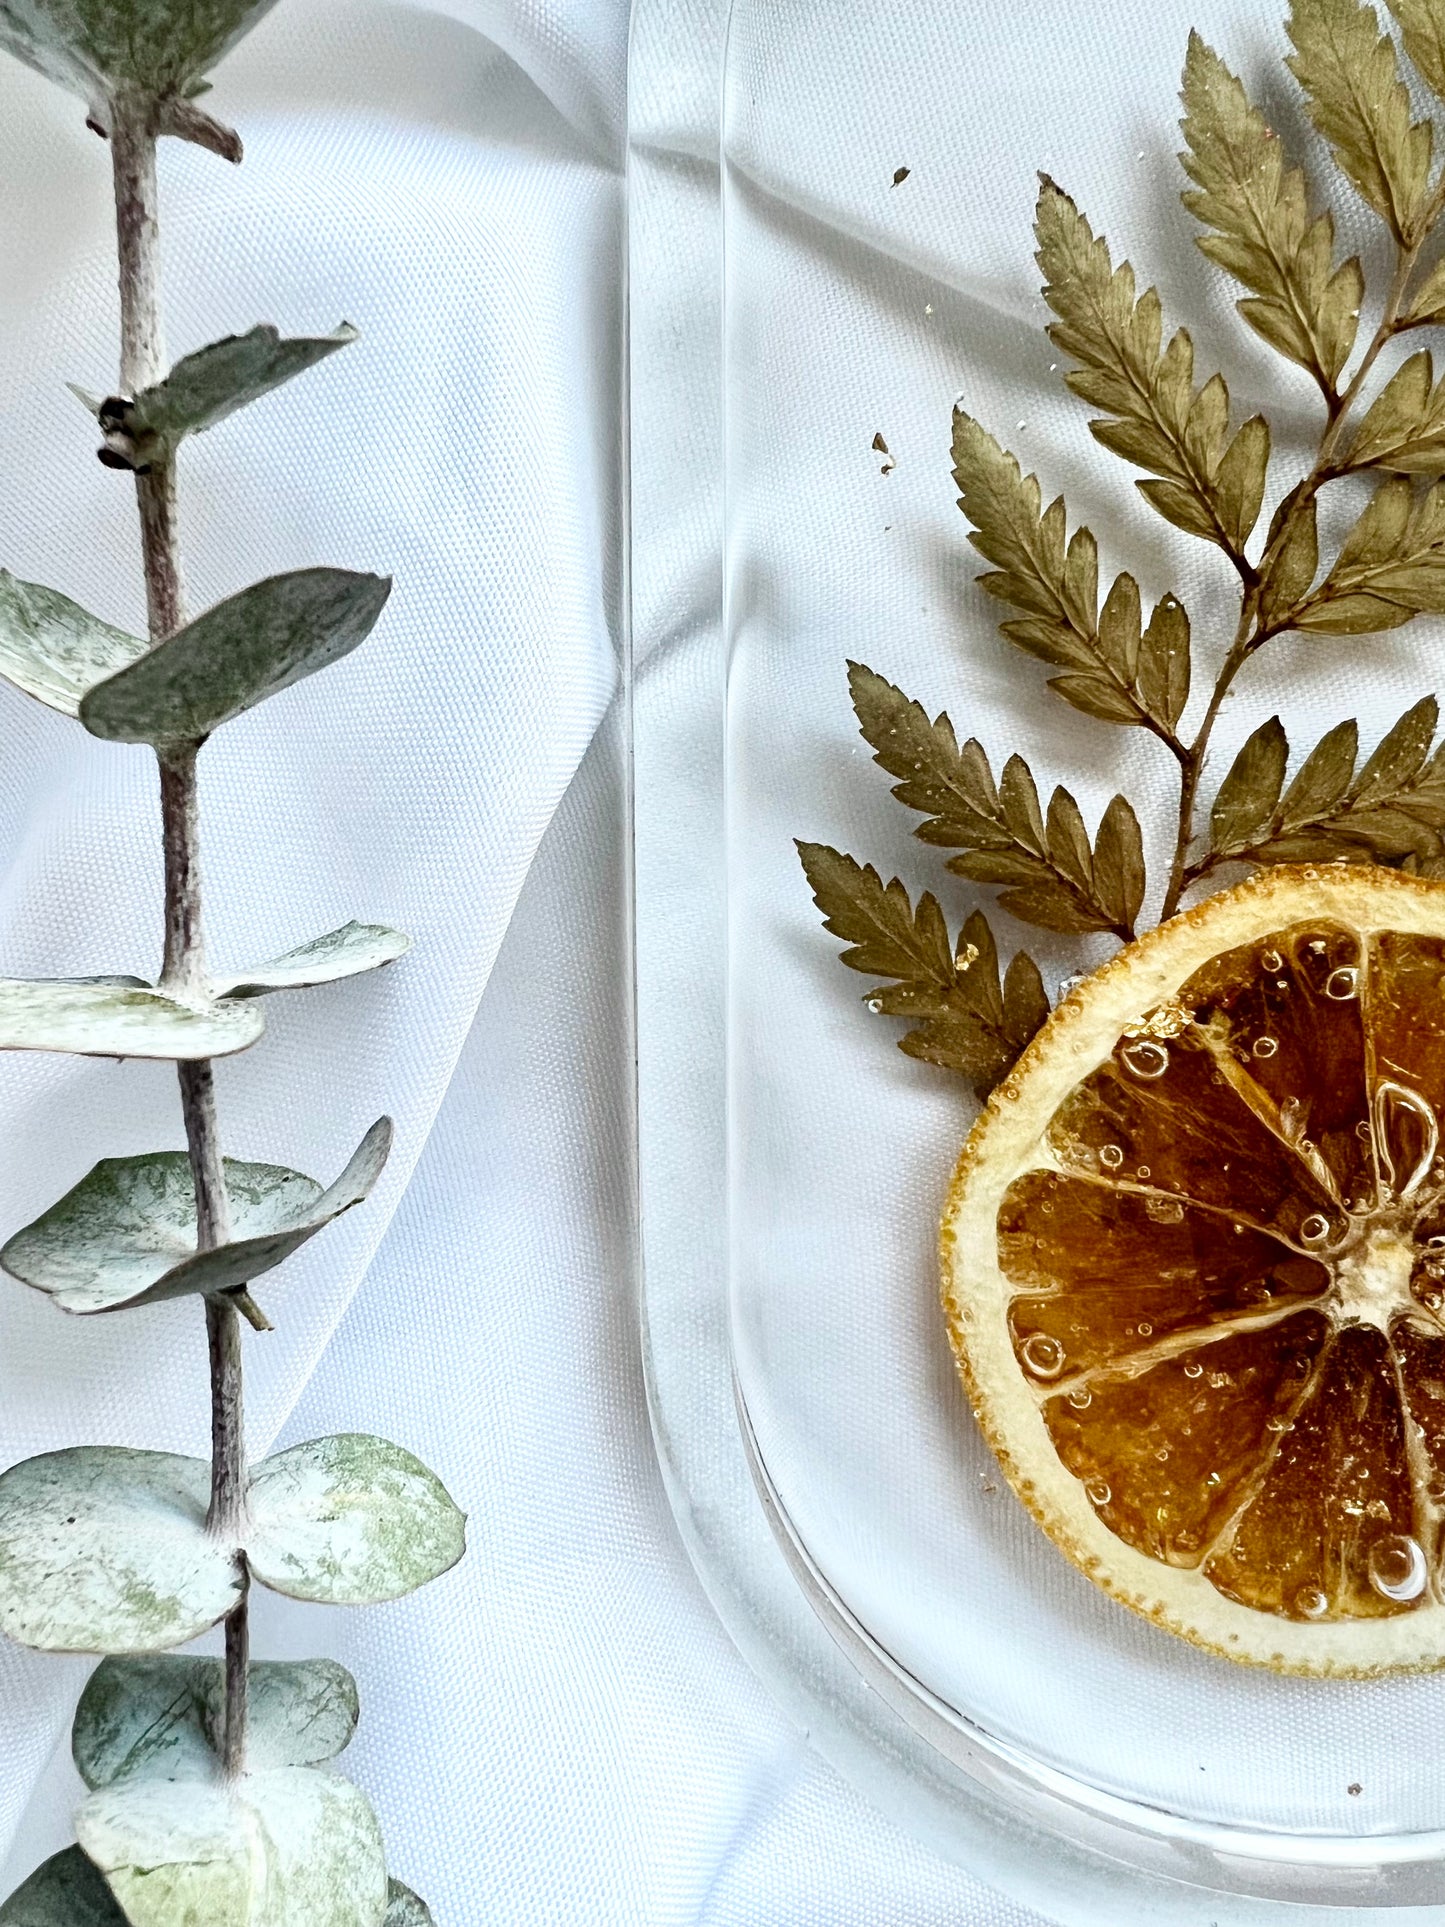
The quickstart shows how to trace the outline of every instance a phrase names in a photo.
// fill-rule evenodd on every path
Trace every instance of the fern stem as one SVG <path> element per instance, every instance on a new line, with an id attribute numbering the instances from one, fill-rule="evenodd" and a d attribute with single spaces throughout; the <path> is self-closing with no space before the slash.
<path id="1" fill-rule="evenodd" d="M 1398 247 L 1391 283 L 1377 328 L 1349 382 L 1331 400 L 1315 463 L 1285 521 L 1276 532 L 1258 567 L 1258 581 L 1264 584 L 1300 513 L 1309 507 L 1334 472 L 1333 458 L 1350 410 L 1384 347 L 1399 330 L 1399 317 L 1423 243 L 1445 203 L 1445 184 L 1443 180 L 1420 236 L 1412 245 Z M 1260 596 L 1247 584 L 1235 639 L 1223 664 L 1198 734 L 1181 761 L 1180 801 L 1170 878 L 1160 913 L 1162 922 L 1177 913 L 1184 891 L 1215 867 L 1208 859 L 1191 867 L 1187 855 L 1193 838 L 1198 789 L 1212 732 L 1223 701 L 1244 662 L 1267 638 L 1290 627 L 1287 619 L 1256 628 Z"/>
<path id="2" fill-rule="evenodd" d="M 110 133 L 114 170 L 122 336 L 121 387 L 131 397 L 165 373 L 160 314 L 156 155 L 157 129 L 151 109 L 133 100 L 118 100 Z M 175 995 L 194 1000 L 206 996 L 196 763 L 200 743 L 184 743 L 159 752 L 165 874 L 165 945 L 162 984 Z M 210 1530 L 234 1542 L 244 1522 L 246 1476 L 240 1315 L 234 1298 L 206 1300 L 213 1439 Z M 135 477 L 151 641 L 158 642 L 176 631 L 185 619 L 178 536 L 174 456 L 169 455 Z M 229 1215 L 211 1063 L 204 1061 L 178 1064 L 179 1088 L 196 1199 L 198 1250 L 213 1249 L 229 1236 Z M 228 1775 L 244 1767 L 248 1710 L 248 1585 L 242 1561 L 240 1601 L 226 1621 L 225 1713 L 222 1753 Z"/>
<path id="3" fill-rule="evenodd" d="M 1181 765 L 1180 796 L 1174 849 L 1168 885 L 1159 916 L 1162 923 L 1178 911 L 1182 895 L 1189 881 L 1188 854 L 1194 835 L 1194 819 L 1199 787 L 1215 723 L 1235 677 L 1263 636 L 1256 632 L 1257 599 L 1253 592 L 1245 591 L 1234 640 L 1218 675 L 1205 715 Z"/>

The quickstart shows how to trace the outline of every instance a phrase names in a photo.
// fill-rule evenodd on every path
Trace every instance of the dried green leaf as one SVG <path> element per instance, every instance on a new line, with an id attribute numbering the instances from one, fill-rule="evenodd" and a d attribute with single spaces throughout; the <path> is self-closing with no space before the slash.
<path id="1" fill-rule="evenodd" d="M 195 94 L 195 83 L 268 12 L 276 0 L 0 0 L 0 46 L 92 105 L 119 92 L 135 92 L 157 99 Z"/>
<path id="2" fill-rule="evenodd" d="M 81 698 L 93 687 L 146 652 L 148 643 L 105 623 L 57 591 L 17 579 L 6 571 L 0 571 L 0 675 L 29 695 L 68 716 L 78 717 Z"/>
<path id="3" fill-rule="evenodd" d="M 1256 524 L 1263 500 L 1270 449 L 1269 427 L 1263 416 L 1257 414 L 1247 419 L 1227 447 L 1216 472 L 1214 487 L 1214 506 L 1235 551 L 1242 552 Z"/>
<path id="4" fill-rule="evenodd" d="M 260 1010 L 244 1002 L 189 1005 L 131 980 L 0 980 L 0 1050 L 36 1050 L 118 1058 L 137 1057 L 187 1061 L 229 1055 L 247 1048 L 261 1036 L 265 1021 Z"/>
<path id="5" fill-rule="evenodd" d="M 1330 730 L 1305 760 L 1283 796 L 1278 812 L 1281 831 L 1291 833 L 1328 815 L 1347 793 L 1354 770 L 1358 747 L 1358 730 L 1354 720 L 1341 723 Z"/>
<path id="6" fill-rule="evenodd" d="M 390 592 L 389 579 L 320 567 L 267 579 L 225 600 L 86 693 L 80 702 L 79 719 L 92 734 L 111 740 L 159 745 L 201 740 L 221 724 L 350 653 L 372 631 Z"/>
<path id="7" fill-rule="evenodd" d="M 211 1472 L 206 1462 L 170 1454 L 81 1446 L 23 1461 L 0 1476 L 0 1630 L 21 1644 L 47 1650 L 105 1654 L 162 1650 L 187 1642 L 227 1615 L 241 1594 L 235 1549 L 206 1531 Z"/>
<path id="8" fill-rule="evenodd" d="M 244 1541 L 250 1573 L 265 1586 L 290 1597 L 335 1605 L 373 1604 L 400 1597 L 445 1572 L 461 1558 L 465 1548 L 465 1518 L 434 1473 L 403 1448 L 370 1435 L 346 1434 L 309 1441 L 266 1458 L 255 1470 L 250 1484 L 251 1523 Z"/>
<path id="9" fill-rule="evenodd" d="M 389 1118 L 373 1124 L 342 1174 L 325 1190 L 313 1179 L 284 1167 L 224 1159 L 232 1231 L 226 1243 L 198 1253 L 194 1183 L 188 1154 L 177 1152 L 104 1160 L 36 1221 L 15 1234 L 0 1251 L 0 1266 L 18 1281 L 51 1295 L 62 1309 L 81 1315 L 113 1311 L 196 1293 L 216 1294 L 237 1289 L 276 1267 L 338 1216 L 366 1198 L 385 1165 L 393 1134 Z"/>
<path id="10" fill-rule="evenodd" d="M 1429 350 L 1422 350 L 1408 359 L 1383 388 L 1360 423 L 1341 468 L 1355 469 L 1374 467 L 1405 474 L 1438 475 L 1445 466 L 1445 376 L 1438 385 L 1433 385 L 1433 365 Z"/>
<path id="11" fill-rule="evenodd" d="M 100 1872 L 78 1847 L 71 1847 L 45 1861 L 0 1908 L 0 1927 L 127 1927 L 126 1919 Z"/>
<path id="12" fill-rule="evenodd" d="M 1044 297 L 1059 319 L 1048 330 L 1055 345 L 1081 365 L 1067 376 L 1069 388 L 1109 417 L 1091 422 L 1092 433 L 1107 447 L 1160 479 L 1137 484 L 1147 500 L 1174 525 L 1218 544 L 1239 562 L 1242 528 L 1257 516 L 1256 474 L 1268 454 L 1268 428 L 1259 417 L 1230 442 L 1228 389 L 1217 374 L 1195 392 L 1192 342 L 1186 331 L 1177 331 L 1161 354 L 1162 316 L 1158 295 L 1151 287 L 1136 302 L 1133 270 L 1126 262 L 1114 269 L 1106 241 L 1095 234 L 1072 200 L 1044 176 L 1037 206 L 1038 263 L 1045 276 Z"/>
<path id="13" fill-rule="evenodd" d="M 1432 267 L 1421 286 L 1404 311 L 1402 322 L 1406 327 L 1436 323 L 1445 319 L 1445 260 L 1440 260 Z"/>
<path id="14" fill-rule="evenodd" d="M 1032 775 L 1023 759 L 1014 755 L 1005 766 L 998 787 L 1000 803 L 999 826 L 1006 835 L 986 838 L 963 834 L 947 839 L 935 829 L 929 840 L 963 845 L 964 853 L 950 859 L 948 868 L 969 880 L 1001 886 L 1000 906 L 1022 920 L 1061 932 L 1111 931 L 1127 942 L 1133 937 L 1132 921 L 1117 916 L 1117 906 L 1106 899 L 1097 886 L 1087 832 L 1073 797 L 1061 787 L 1053 792 L 1045 822 Z"/>
<path id="15" fill-rule="evenodd" d="M 1437 484 L 1417 500 L 1404 477 L 1393 477 L 1383 482 L 1343 543 L 1332 569 L 1311 597 L 1292 615 L 1293 626 L 1306 632 L 1337 634 L 1367 633 L 1397 627 L 1419 613 L 1445 611 L 1445 484 Z"/>
<path id="16" fill-rule="evenodd" d="M 1048 685 L 1077 708 L 1104 721 L 1147 726 L 1169 741 L 1173 720 L 1150 702 L 1140 681 L 1140 610 L 1138 586 L 1128 574 L 1117 578 L 1099 609 L 1096 547 L 1091 533 L 1082 527 L 1067 539 L 1065 505 L 1060 497 L 1044 511 L 1037 477 L 1022 475 L 1018 463 L 972 417 L 956 409 L 953 436 L 954 477 L 960 491 L 959 507 L 974 528 L 969 541 L 996 569 L 978 579 L 982 588 L 1022 613 L 1002 623 L 1002 633 L 1025 653 L 1068 672 Z M 1164 603 L 1180 607 L 1171 595 Z"/>
<path id="17" fill-rule="evenodd" d="M 1353 792 L 1354 801 L 1360 806 L 1371 807 L 1388 802 L 1416 784 L 1423 773 L 1438 720 L 1438 702 L 1432 694 L 1423 698 L 1402 716 L 1382 740 L 1363 768 Z"/>
<path id="18" fill-rule="evenodd" d="M 225 999 L 258 997 L 276 991 L 314 987 L 338 981 L 387 965 L 404 955 L 411 947 L 411 938 L 404 933 L 387 927 L 353 921 L 292 949 L 269 961 L 213 980 L 213 995 Z"/>
<path id="19" fill-rule="evenodd" d="M 230 1782 L 127 1780 L 93 1792 L 76 1813 L 76 1831 L 81 1846 L 104 1874 L 132 1927 L 340 1927 L 381 1927 L 389 1895 L 379 1825 L 362 1791 L 335 1773 L 297 1766 L 252 1772 Z"/>
<path id="20" fill-rule="evenodd" d="M 394 1879 L 389 1882 L 388 1907 L 382 1927 L 436 1927 L 431 1912 L 415 1893 Z M 87 1923 L 79 1923 L 77 1927 L 87 1927 Z"/>
<path id="21" fill-rule="evenodd" d="M 1191 677 L 1190 629 L 1188 614 L 1174 596 L 1166 596 L 1157 604 L 1142 638 L 1138 671 L 1139 696 L 1151 715 L 1158 717 L 1171 731 L 1176 727 L 1187 704 Z"/>
<path id="22" fill-rule="evenodd" d="M 1273 518 L 1259 593 L 1261 616 L 1270 628 L 1301 626 L 1298 607 L 1313 585 L 1319 562 L 1316 499 L 1300 485 L 1285 498 Z"/>
<path id="23" fill-rule="evenodd" d="M 1021 953 L 1012 961 L 1005 989 L 1000 987 L 997 947 L 985 916 L 975 911 L 966 922 L 955 950 L 949 946 L 941 912 L 932 896 L 922 897 L 915 913 L 898 878 L 885 886 L 876 871 L 821 845 L 798 843 L 800 856 L 827 928 L 854 943 L 841 959 L 853 968 L 897 980 L 871 993 L 866 1002 L 875 1013 L 907 1018 L 916 1025 L 899 1042 L 906 1054 L 965 1075 L 983 1097 L 1008 1069 L 1041 1021 L 1047 1006 L 1035 966 Z M 875 720 L 881 715 L 868 680 L 857 683 L 865 709 Z"/>
<path id="24" fill-rule="evenodd" d="M 1280 720 L 1276 715 L 1255 730 L 1243 745 L 1219 789 L 1211 811 L 1211 848 L 1220 857 L 1245 850 L 1267 829 L 1279 801 L 1288 760 L 1288 743 Z"/>
<path id="25" fill-rule="evenodd" d="M 898 999 L 912 1007 L 893 1009 L 893 1013 L 924 1019 L 899 1042 L 906 1055 L 967 1076 L 982 1099 L 1005 1074 L 1048 1016 L 1049 1004 L 1037 967 L 1024 952 L 1015 953 L 1001 987 L 996 943 L 985 916 L 975 911 L 966 921 L 958 943 L 953 983 L 944 991 Z"/>
<path id="26" fill-rule="evenodd" d="M 1182 92 L 1186 112 L 1182 127 L 1189 149 L 1180 159 L 1196 190 L 1184 193 L 1185 206 L 1213 232 L 1199 238 L 1200 249 L 1252 292 L 1237 304 L 1242 317 L 1281 354 L 1309 370 L 1329 396 L 1354 344 L 1364 283 L 1357 257 L 1333 268 L 1334 228 L 1328 211 L 1311 220 L 1304 172 L 1286 166 L 1280 142 L 1229 69 L 1195 32 L 1191 32 Z"/>
<path id="27" fill-rule="evenodd" d="M 204 1780 L 220 1777 L 225 1715 L 225 1669 L 221 1659 L 165 1654 L 106 1658 L 92 1675 L 77 1707 L 72 1736 L 74 1764 L 91 1790 L 133 1779 Z M 296 1662 L 254 1661 L 249 1669 L 247 1759 L 248 1771 L 325 1764 L 341 1753 L 352 1739 L 359 1715 L 356 1683 L 346 1668 L 326 1658 Z"/>
<path id="28" fill-rule="evenodd" d="M 109 465 L 142 472 L 169 456 L 188 434 L 202 432 L 305 371 L 357 338 L 357 330 L 343 322 L 331 335 L 283 339 L 276 328 L 262 324 L 246 334 L 225 338 L 179 360 L 163 381 L 131 398 L 115 396 L 90 404 L 106 437 L 102 457 Z"/>
<path id="29" fill-rule="evenodd" d="M 1400 27 L 1407 54 L 1430 88 L 1445 100 L 1445 11 L 1439 0 L 1387 0 L 1390 12 Z"/>
<path id="30" fill-rule="evenodd" d="M 931 722 L 922 707 L 863 665 L 850 665 L 850 682 L 861 729 L 881 767 L 904 778 L 893 793 L 908 806 L 930 814 L 916 834 L 933 844 L 967 852 L 950 860 L 949 869 L 972 880 L 1005 886 L 1002 907 L 1046 928 L 1078 931 L 1113 930 L 1126 942 L 1133 933 L 1102 902 L 1093 884 L 1088 835 L 1073 798 L 1060 787 L 1050 800 L 1047 826 L 1033 776 L 1022 757 L 1010 757 L 996 786 L 984 750 L 972 740 L 960 751 L 946 714 Z M 842 961 L 876 975 L 946 981 L 947 933 L 936 901 L 925 893 L 915 913 L 898 878 L 885 887 L 876 872 L 820 845 L 799 844 L 800 855 L 829 930 L 854 944 Z"/>
<path id="31" fill-rule="evenodd" d="M 1094 886 L 1094 866 L 1088 831 L 1076 801 L 1066 789 L 1057 787 L 1051 799 L 1046 823 L 1047 845 L 1049 857 L 1057 872 L 1084 893 L 1092 893 Z"/>
<path id="32" fill-rule="evenodd" d="M 1428 695 L 1404 713 L 1354 777 L 1358 730 L 1352 721 L 1334 726 L 1309 755 L 1267 822 L 1257 826 L 1247 840 L 1227 853 L 1258 864 L 1342 859 L 1404 865 L 1418 871 L 1436 859 L 1445 833 L 1445 748 L 1431 756 L 1431 745 L 1438 719 L 1437 699 Z M 1194 874 L 1203 874 L 1213 865 L 1209 859 Z"/>
<path id="33" fill-rule="evenodd" d="M 1429 207 L 1432 134 L 1429 122 L 1411 123 L 1409 94 L 1400 75 L 1394 41 L 1382 31 L 1374 8 L 1357 0 L 1293 0 L 1287 29 L 1295 50 L 1288 63 L 1307 95 L 1311 119 L 1330 145 L 1342 170 L 1403 246 L 1413 245 L 1423 233 Z"/>
<path id="34" fill-rule="evenodd" d="M 1096 837 L 1093 866 L 1094 887 L 1101 902 L 1112 914 L 1117 926 L 1132 927 L 1136 922 L 1142 905 L 1146 879 L 1142 835 L 1135 812 L 1122 796 L 1116 795 L 1105 811 Z"/>
<path id="35" fill-rule="evenodd" d="M 849 943 L 840 960 L 850 968 L 869 974 L 906 980 L 947 981 L 952 969 L 952 954 L 941 910 L 932 894 L 924 893 L 915 912 L 903 883 L 895 877 L 885 886 L 876 870 L 824 845 L 800 842 L 797 847 L 817 906 L 823 915 L 825 929 Z"/>

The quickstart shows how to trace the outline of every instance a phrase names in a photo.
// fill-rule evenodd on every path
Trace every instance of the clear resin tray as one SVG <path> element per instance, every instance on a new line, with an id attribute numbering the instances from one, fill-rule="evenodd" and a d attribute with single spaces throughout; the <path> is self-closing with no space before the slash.
<path id="1" fill-rule="evenodd" d="M 979 3 L 735 0 L 730 12 L 638 0 L 633 33 L 632 254 L 633 622 L 644 1345 L 659 1455 L 684 1538 L 733 1637 L 823 1751 L 885 1810 L 1004 1891 L 1059 1923 L 1445 1922 L 1444 1675 L 1369 1683 L 1286 1679 L 1208 1658 L 1112 1604 L 1045 1540 L 999 1474 L 962 1397 L 938 1312 L 936 1238 L 943 1192 L 976 1108 L 964 1084 L 898 1053 L 899 1025 L 866 1009 L 867 981 L 840 969 L 800 871 L 793 838 L 820 839 L 943 896 L 953 925 L 988 895 L 945 875 L 855 733 L 845 662 L 863 660 L 1003 758 L 1015 750 L 1076 794 L 1091 824 L 1116 788 L 1158 802 L 1145 836 L 1155 849 L 1173 804 L 1154 744 L 1064 710 L 998 635 L 949 481 L 949 418 L 958 397 L 1094 529 L 1108 563 L 1182 595 L 1203 641 L 1230 618 L 1223 564 L 1136 507 L 1128 471 L 1100 452 L 1052 364 L 1030 235 L 1036 168 L 1056 176 L 1194 333 L 1202 365 L 1224 366 L 1240 413 L 1266 400 L 1283 446 L 1310 433 L 1312 393 L 1240 327 L 1179 203 L 1175 98 L 1187 35 L 1196 26 L 1269 102 L 1298 151 L 1308 146 L 1280 66 L 1282 20 L 1217 0 L 1101 10 L 1068 0 L 1002 13 Z M 1440 626 L 1426 621 L 1358 652 L 1289 642 L 1221 724 L 1219 766 L 1276 703 L 1311 741 L 1348 713 L 1369 739 L 1432 685 Z M 1027 941 L 1053 990 L 1080 954 L 995 919 L 1009 946 Z"/>

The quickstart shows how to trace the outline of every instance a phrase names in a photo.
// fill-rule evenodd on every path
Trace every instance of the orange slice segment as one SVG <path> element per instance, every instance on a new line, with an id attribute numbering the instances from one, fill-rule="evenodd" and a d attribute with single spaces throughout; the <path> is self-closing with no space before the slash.
<path id="1" fill-rule="evenodd" d="M 1016 1490 L 1057 1544 L 1110 1593 L 1163 1626 L 1227 1657 L 1299 1673 L 1359 1675 L 1445 1665 L 1445 976 L 1445 886 L 1366 867 L 1271 871 L 1153 930 L 1070 993 L 992 1099 L 964 1148 L 942 1224 L 943 1296 L 949 1331 L 978 1419 Z"/>

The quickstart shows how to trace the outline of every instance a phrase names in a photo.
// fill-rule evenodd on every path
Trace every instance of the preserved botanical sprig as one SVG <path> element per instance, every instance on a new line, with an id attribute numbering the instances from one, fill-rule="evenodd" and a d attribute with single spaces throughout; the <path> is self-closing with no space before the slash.
<path id="1" fill-rule="evenodd" d="M 159 765 L 165 864 L 164 958 L 157 983 L 125 976 L 0 983 L 0 1047 L 176 1060 L 187 1149 L 105 1160 L 0 1251 L 0 1267 L 72 1314 L 110 1313 L 177 1297 L 203 1301 L 211 1376 L 212 1459 L 93 1446 L 48 1452 L 0 1474 L 0 1630 L 35 1649 L 106 1654 L 77 1711 L 73 1753 L 90 1793 L 76 1817 L 78 1845 L 46 1862 L 0 1909 L 1 1927 L 426 1927 L 428 1908 L 388 1874 L 378 1821 L 364 1793 L 330 1768 L 357 1723 L 356 1684 L 330 1661 L 251 1665 L 248 1602 L 253 1583 L 305 1601 L 359 1605 L 396 1598 L 448 1570 L 464 1551 L 464 1519 L 436 1476 L 401 1447 L 359 1433 L 312 1440 L 248 1466 L 244 1437 L 241 1322 L 269 1327 L 250 1287 L 372 1190 L 387 1160 L 393 1127 L 378 1119 L 329 1188 L 285 1167 L 222 1158 L 211 1059 L 251 1047 L 264 1032 L 263 996 L 347 978 L 395 961 L 410 941 L 385 925 L 351 922 L 269 961 L 213 975 L 203 952 L 197 757 L 214 729 L 360 646 L 381 616 L 391 584 L 378 576 L 318 567 L 266 579 L 188 620 L 176 527 L 177 457 L 182 444 L 354 340 L 354 328 L 289 341 L 268 325 L 200 348 L 166 371 L 158 311 L 157 137 L 180 136 L 238 162 L 240 139 L 194 104 L 208 68 L 269 8 L 268 0 L 0 0 L 0 45 L 83 96 L 91 125 L 112 143 L 119 247 L 122 345 L 119 393 L 85 401 L 102 429 L 101 461 L 134 477 L 150 623 L 144 639 L 117 629 L 56 591 L 0 574 L 0 677 L 106 740 L 153 748 Z M 177 1658 L 169 1650 L 223 1624 L 225 1659 Z"/>
<path id="2" fill-rule="evenodd" d="M 1445 102 L 1445 0 L 1389 0 L 1401 45 L 1364 0 L 1292 0 L 1288 60 L 1339 186 L 1359 196 L 1385 227 L 1394 261 L 1372 333 L 1359 336 L 1366 281 L 1358 256 L 1336 259 L 1335 216 L 1229 67 L 1196 33 L 1190 35 L 1182 82 L 1184 206 L 1202 223 L 1197 245 L 1245 289 L 1237 310 L 1250 329 L 1315 380 L 1324 406 L 1316 451 L 1306 470 L 1284 484 L 1261 537 L 1273 441 L 1263 413 L 1235 424 L 1223 375 L 1196 380 L 1193 340 L 1183 327 L 1166 336 L 1162 306 L 1055 181 L 1042 176 L 1034 226 L 1052 344 L 1069 359 L 1065 383 L 1094 410 L 1094 437 L 1138 470 L 1137 490 L 1170 523 L 1220 549 L 1238 580 L 1235 634 L 1211 654 L 1175 595 L 1162 594 L 1147 621 L 1137 578 L 1121 571 L 1101 599 L 1097 542 L 983 426 L 960 406 L 953 418 L 952 465 L 972 544 L 991 566 L 978 584 L 1007 607 L 1003 636 L 1055 671 L 1047 686 L 1092 720 L 1149 731 L 1173 760 L 1179 797 L 1172 846 L 1156 855 L 1158 920 L 1171 918 L 1189 893 L 1234 868 L 1315 860 L 1380 864 L 1445 874 L 1445 747 L 1431 749 L 1438 713 L 1432 696 L 1415 703 L 1358 770 L 1358 725 L 1345 720 L 1329 731 L 1287 781 L 1290 747 L 1278 716 L 1256 727 L 1220 781 L 1201 840 L 1201 795 L 1220 709 L 1247 664 L 1273 638 L 1291 631 L 1320 639 L 1383 632 L 1445 609 L 1445 381 L 1422 346 L 1370 393 L 1377 358 L 1396 337 L 1445 321 L 1445 264 L 1422 259 L 1445 207 L 1445 172 L 1432 119 L 1415 117 L 1405 63 Z M 996 780 L 984 747 L 856 663 L 848 671 L 860 728 L 926 842 L 952 850 L 950 871 L 998 888 L 1001 910 L 1050 931 L 1136 936 L 1146 897 L 1146 857 L 1136 809 L 1116 795 L 1091 838 L 1073 796 L 1058 786 L 1046 811 L 1032 770 L 1012 755 Z M 1343 477 L 1372 476 L 1374 491 L 1329 554 L 1323 553 L 1319 496 Z M 1022 1048 L 1022 1001 L 992 1051 L 936 1056 L 983 1088 Z M 819 889 L 819 858 L 805 859 L 820 905 L 838 934 L 843 878 L 879 881 L 871 869 L 829 852 L 831 893 Z M 925 893 L 914 918 L 943 928 L 943 909 Z M 910 904 L 897 879 L 885 894 L 891 904 Z"/>

